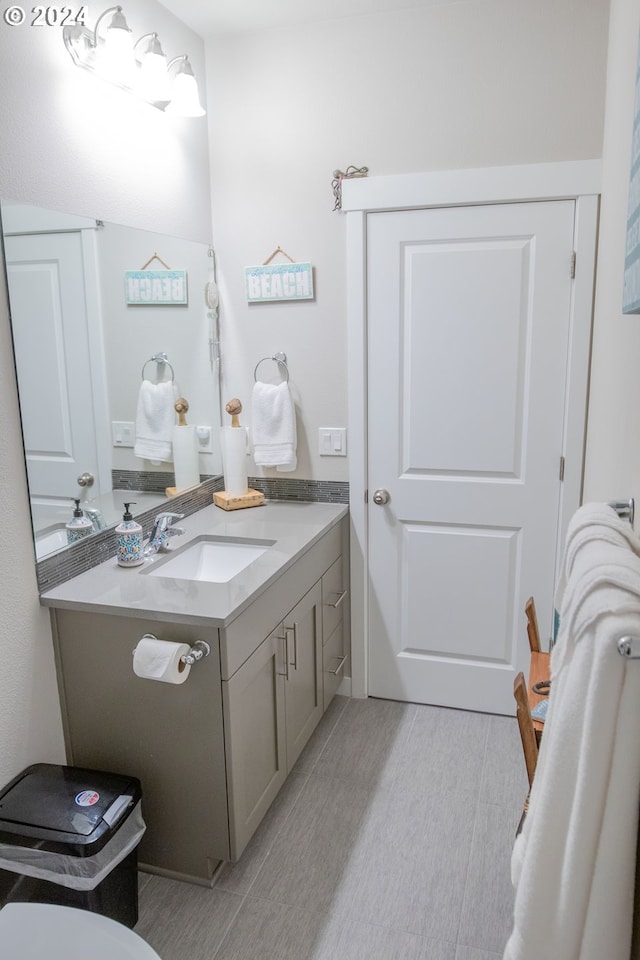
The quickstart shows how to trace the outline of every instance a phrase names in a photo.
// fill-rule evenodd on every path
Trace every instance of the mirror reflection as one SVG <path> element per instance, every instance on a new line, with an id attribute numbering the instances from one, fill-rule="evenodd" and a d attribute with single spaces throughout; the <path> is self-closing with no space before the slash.
<path id="1" fill-rule="evenodd" d="M 197 426 L 198 465 L 201 478 L 222 473 L 219 440 L 220 411 L 218 385 L 212 354 L 217 318 L 205 301 L 204 288 L 213 278 L 213 262 L 206 245 L 119 225 L 3 201 L 0 210 L 29 489 L 37 560 L 69 545 L 68 523 L 74 518 L 74 499 L 79 499 L 83 517 L 92 523 L 87 536 L 119 522 L 125 502 L 134 501 L 133 514 L 167 503 L 165 490 L 174 486 L 173 462 L 147 459 L 149 451 L 136 446 L 136 420 L 140 421 L 139 399 L 143 382 L 155 384 L 173 379 L 175 396 L 185 397 L 189 402 L 188 423 Z M 135 297 L 131 293 L 132 277 L 138 279 Z"/>

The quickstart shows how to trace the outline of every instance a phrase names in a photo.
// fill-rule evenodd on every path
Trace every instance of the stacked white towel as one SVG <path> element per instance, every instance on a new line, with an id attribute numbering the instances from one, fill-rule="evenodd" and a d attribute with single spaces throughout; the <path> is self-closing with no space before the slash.
<path id="1" fill-rule="evenodd" d="M 551 657 L 552 690 L 528 813 L 512 855 L 512 876 L 516 889 L 514 928 L 505 950 L 504 960 L 628 960 L 630 954 L 640 785 L 640 752 L 636 738 L 640 725 L 640 662 L 628 661 L 619 655 L 616 641 L 624 635 L 640 636 L 640 542 L 629 526 L 605 505 L 587 505 L 579 510 L 570 523 L 565 552 L 565 583 L 558 640 Z"/>
<path id="2" fill-rule="evenodd" d="M 134 454 L 138 457 L 150 460 L 157 463 L 172 460 L 172 441 L 175 418 L 174 404 L 177 397 L 173 381 L 164 381 L 159 383 L 143 380 L 139 393 L 136 417 L 136 435 Z"/>
<path id="3" fill-rule="evenodd" d="M 252 431 L 255 463 L 259 466 L 275 466 L 281 472 L 289 472 L 295 470 L 297 465 L 295 408 L 287 383 L 283 382 L 276 385 L 256 382 L 252 396 Z"/>

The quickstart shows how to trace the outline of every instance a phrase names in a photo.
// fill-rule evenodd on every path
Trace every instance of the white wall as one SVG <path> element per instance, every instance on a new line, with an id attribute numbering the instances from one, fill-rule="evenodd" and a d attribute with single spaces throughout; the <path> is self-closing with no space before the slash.
<path id="1" fill-rule="evenodd" d="M 176 121 L 114 89 L 104 87 L 91 76 L 73 66 L 57 28 L 10 27 L 3 23 L 0 29 L 0 129 L 2 140 L 2 163 L 0 167 L 0 197 L 131 225 L 208 243 L 210 239 L 209 181 L 206 120 Z M 4 666 L 0 674 L 0 786 L 31 761 L 63 762 L 64 754 L 48 616 L 38 605 L 28 503 L 3 276 L 0 288 L 0 506 L 3 546 L 0 568 L 0 654 Z M 139 0 L 127 15 L 135 36 L 157 29 L 169 56 L 188 52 L 204 93 L 204 52 L 202 42 L 154 0 Z"/>
<path id="2" fill-rule="evenodd" d="M 634 99 L 640 17 L 640 9 L 634 0 L 612 0 L 607 79 L 606 118 L 603 157 L 603 182 L 597 279 L 584 493 L 584 500 L 635 499 L 640 507 L 640 315 L 622 315 L 622 289 L 626 236 L 626 224 Z"/>
<path id="3" fill-rule="evenodd" d="M 255 361 L 278 350 L 286 351 L 299 407 L 298 477 L 346 480 L 346 460 L 318 457 L 317 427 L 345 425 L 347 396 L 344 221 L 333 209 L 331 182 L 333 169 L 367 165 L 371 175 L 480 166 L 596 158 L 601 156 L 608 0 L 473 0 L 463 2 L 280 29 L 207 41 L 214 238 L 218 254 L 222 304 L 223 357 L 226 374 L 223 399 L 238 395 L 248 407 Z M 247 305 L 243 294 L 243 266 L 263 262 L 279 244 L 296 260 L 311 260 L 316 269 L 315 302 Z"/>

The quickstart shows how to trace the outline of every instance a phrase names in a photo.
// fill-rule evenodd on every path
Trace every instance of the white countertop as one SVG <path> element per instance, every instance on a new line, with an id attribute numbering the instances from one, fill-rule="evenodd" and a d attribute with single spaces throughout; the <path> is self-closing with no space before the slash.
<path id="1" fill-rule="evenodd" d="M 156 554 L 142 565 L 128 569 L 118 566 L 115 557 L 42 594 L 40 598 L 42 604 L 50 607 L 144 618 L 160 616 L 170 622 L 183 622 L 223 627 L 230 623 L 274 581 L 348 512 L 347 505 L 312 502 L 273 501 L 263 506 L 227 512 L 213 505 L 175 523 L 185 529 L 185 535 L 172 538 L 170 544 L 173 551 L 202 535 L 269 540 L 276 541 L 262 555 L 227 583 L 214 583 L 145 575 L 151 565 L 167 558 L 167 553 Z"/>

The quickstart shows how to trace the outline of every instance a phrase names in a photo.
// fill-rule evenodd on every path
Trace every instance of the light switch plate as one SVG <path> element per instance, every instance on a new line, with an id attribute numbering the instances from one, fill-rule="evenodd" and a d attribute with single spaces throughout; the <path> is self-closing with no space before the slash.
<path id="1" fill-rule="evenodd" d="M 319 454 L 322 456 L 346 456 L 347 452 L 346 447 L 346 428 L 336 428 L 319 428 Z"/>
<path id="2" fill-rule="evenodd" d="M 213 431 L 211 425 L 197 425 L 195 433 L 196 431 L 197 448 L 199 453 L 211 454 L 213 453 L 212 442 Z"/>
<path id="3" fill-rule="evenodd" d="M 112 441 L 114 446 L 125 447 L 134 447 L 135 443 L 135 422 L 112 421 Z"/>

